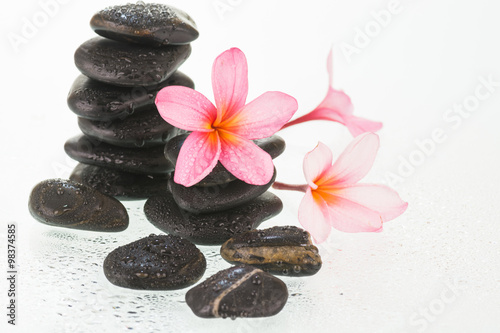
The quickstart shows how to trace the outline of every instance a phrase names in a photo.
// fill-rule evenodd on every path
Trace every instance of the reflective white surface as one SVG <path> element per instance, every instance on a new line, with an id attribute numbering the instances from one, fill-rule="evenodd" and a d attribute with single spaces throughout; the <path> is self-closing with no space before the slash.
<path id="1" fill-rule="evenodd" d="M 275 1 L 270 4 L 256 1 L 169 1 L 190 14 L 197 21 L 201 36 L 193 45 L 193 53 L 181 70 L 192 77 L 199 91 L 211 98 L 210 73 L 213 59 L 224 50 L 235 45 L 246 53 L 249 65 L 250 100 L 269 90 L 281 90 L 298 98 L 301 115 L 315 107 L 325 95 L 327 84 L 325 61 L 330 45 L 334 43 L 334 85 L 351 95 L 358 115 L 384 122 L 379 155 L 365 182 L 389 182 L 409 204 L 408 211 L 378 234 L 345 234 L 334 231 L 328 241 L 319 247 L 325 265 L 317 275 L 306 278 L 285 278 L 291 297 L 279 315 L 265 319 L 205 320 L 195 317 L 184 302 L 184 290 L 172 292 L 138 292 L 112 286 L 102 274 L 102 262 L 109 250 L 157 231 L 142 214 L 143 201 L 125 203 L 131 218 L 130 228 L 119 234 L 100 234 L 52 228 L 33 221 L 27 210 L 29 191 L 40 180 L 57 177 L 67 178 L 75 163 L 64 155 L 64 140 L 79 133 L 75 115 L 66 107 L 66 94 L 78 72 L 73 63 L 73 50 L 94 34 L 87 25 L 94 11 L 122 1 L 67 1 L 53 10 L 53 15 L 15 51 L 8 39 L 13 33 L 21 35 L 25 20 L 31 21 L 43 9 L 37 1 L 10 2 L 2 15 L 3 107 L 0 125 L 2 164 L 0 202 L 0 259 L 5 272 L 6 224 L 14 221 L 18 226 L 18 327 L 7 326 L 5 315 L 0 316 L 1 332 L 87 332 L 97 330 L 108 332 L 132 331 L 149 332 L 294 332 L 298 331 L 339 332 L 499 332 L 500 236 L 498 199 L 500 180 L 499 83 L 484 84 L 485 79 L 500 83 L 499 5 L 492 1 L 400 1 L 399 11 L 362 46 L 358 30 L 374 27 L 376 13 L 388 8 L 390 1 L 335 1 L 312 4 L 302 1 Z M 281 182 L 304 183 L 301 168 L 303 155 L 321 140 L 338 155 L 351 139 L 347 130 L 338 124 L 317 122 L 296 126 L 280 133 L 287 141 L 287 151 L 275 161 Z M 261 226 L 298 224 L 296 216 L 301 193 L 275 192 L 284 200 L 284 212 Z M 204 278 L 229 265 L 218 256 L 218 247 L 200 247 L 209 262 Z M 7 279 L 0 278 L 1 309 L 6 307 Z M 348 62 L 346 44 L 357 48 Z"/>

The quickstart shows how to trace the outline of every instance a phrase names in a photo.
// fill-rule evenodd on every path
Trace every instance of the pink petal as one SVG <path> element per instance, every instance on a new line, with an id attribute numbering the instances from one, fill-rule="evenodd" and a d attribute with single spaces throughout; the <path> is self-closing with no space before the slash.
<path id="1" fill-rule="evenodd" d="M 217 111 L 211 102 L 204 96 L 200 93 L 190 88 L 179 86 L 168 86 L 158 92 L 155 102 L 158 110 L 162 118 L 173 126 L 190 131 L 197 131 L 206 132 L 213 131 L 211 126 L 217 116 Z"/>
<path id="2" fill-rule="evenodd" d="M 396 191 L 384 185 L 364 184 L 356 184 L 356 185 L 340 188 L 335 191 L 335 196 L 341 197 L 350 201 L 361 205 L 379 214 L 384 222 L 389 221 L 401 215 L 407 208 L 408 204 L 402 200 Z"/>
<path id="3" fill-rule="evenodd" d="M 379 136 L 373 133 L 366 133 L 357 137 L 348 145 L 344 151 L 338 158 L 329 171 L 323 174 L 322 178 L 314 182 L 319 186 L 337 186 L 341 185 L 354 184 L 364 177 L 371 168 L 375 159 L 379 145 Z"/>
<path id="4" fill-rule="evenodd" d="M 381 129 L 383 125 L 381 122 L 372 121 L 361 117 L 352 116 L 345 119 L 345 125 L 353 136 L 355 137 L 366 132 L 375 132 Z"/>
<path id="5" fill-rule="evenodd" d="M 353 113 L 354 107 L 349 96 L 342 91 L 336 90 L 331 87 L 329 87 L 327 94 L 323 101 L 320 103 L 316 109 L 321 109 L 325 108 L 337 113 L 341 116 L 344 116 Z"/>
<path id="6" fill-rule="evenodd" d="M 269 154 L 258 147 L 255 143 L 223 131 L 219 131 L 221 146 L 221 153 L 219 159 L 224 167 L 237 178 L 249 184 L 256 185 L 266 185 L 271 179 L 274 172 L 274 168 L 272 160 Z"/>
<path id="7" fill-rule="evenodd" d="M 214 94 L 215 102 L 219 113 L 218 120 L 224 119 L 229 117 L 243 107 L 245 104 L 248 91 L 248 71 L 246 58 L 243 52 L 237 48 L 232 48 L 219 55 L 215 60 L 212 69 L 212 83 Z"/>
<path id="8" fill-rule="evenodd" d="M 349 97 L 344 92 L 336 90 L 330 87 L 329 87 L 327 95 L 318 107 L 307 114 L 291 121 L 284 125 L 283 128 L 285 128 L 297 124 L 309 121 L 318 120 L 325 120 L 337 122 L 346 125 L 346 119 L 351 117 L 353 110 L 353 106 Z"/>
<path id="9" fill-rule="evenodd" d="M 376 212 L 362 205 L 343 198 L 339 197 L 320 191 L 321 195 L 327 203 L 329 210 L 330 218 L 329 222 L 331 226 L 340 231 L 353 233 L 356 232 L 378 232 L 382 231 L 382 227 L 383 221 L 381 216 Z"/>
<path id="10" fill-rule="evenodd" d="M 244 138 L 251 139 L 259 139 L 268 137 L 274 134 L 283 127 L 284 124 L 291 118 L 298 108 L 298 103 L 292 96 L 279 92 L 266 92 L 245 106 L 236 114 L 222 122 L 220 126 L 226 130 Z"/>
<path id="11" fill-rule="evenodd" d="M 310 187 L 314 190 L 318 187 L 315 183 L 315 181 L 331 168 L 333 156 L 331 150 L 323 143 L 319 142 L 317 146 L 310 152 L 305 155 L 303 163 L 303 169 L 306 180 Z"/>
<path id="12" fill-rule="evenodd" d="M 312 236 L 316 243 L 320 243 L 326 240 L 330 234 L 331 228 L 329 224 L 330 217 L 328 208 L 325 201 L 319 195 L 308 189 L 300 204 L 298 212 L 298 219 L 301 224 Z"/>
<path id="13" fill-rule="evenodd" d="M 174 181 L 179 184 L 189 187 L 199 182 L 209 174 L 215 166 L 219 158 L 221 147 L 217 131 L 207 133 L 205 132 L 194 132 L 189 135 L 182 146 L 178 157 L 175 169 Z"/>

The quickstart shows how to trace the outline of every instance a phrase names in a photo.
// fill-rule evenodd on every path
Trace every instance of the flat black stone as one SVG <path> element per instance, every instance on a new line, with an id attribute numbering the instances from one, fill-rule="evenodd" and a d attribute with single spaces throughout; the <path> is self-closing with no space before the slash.
<path id="1" fill-rule="evenodd" d="M 240 206 L 220 212 L 203 214 L 194 214 L 181 209 L 177 204 L 170 193 L 149 198 L 146 202 L 144 208 L 145 215 L 150 222 L 159 229 L 167 233 L 176 235 L 192 241 L 193 243 L 207 245 L 220 245 L 233 236 L 258 227 L 262 222 L 275 216 L 281 212 L 283 205 L 280 199 L 275 195 L 270 192 L 266 192 L 258 197 Z"/>
<path id="2" fill-rule="evenodd" d="M 173 165 L 164 158 L 162 145 L 143 149 L 119 147 L 104 143 L 83 135 L 69 139 L 64 146 L 65 152 L 72 158 L 82 163 L 118 169 L 126 172 L 148 174 L 158 174 L 173 172 Z"/>
<path id="3" fill-rule="evenodd" d="M 136 112 L 142 111 L 141 108 L 154 105 L 155 98 L 158 91 L 167 86 L 176 85 L 194 88 L 194 83 L 189 77 L 177 70 L 166 80 L 158 84 L 151 86 L 121 87 L 103 83 L 88 77 L 82 74 L 77 77 L 72 86 L 68 95 L 67 102 L 70 109 L 80 117 L 98 121 L 107 121 L 117 119 L 122 119 Z"/>
<path id="4" fill-rule="evenodd" d="M 114 169 L 85 164 L 79 163 L 75 168 L 70 176 L 71 180 L 87 185 L 107 195 L 112 196 L 120 200 L 137 200 L 146 199 L 157 195 L 161 195 L 168 192 L 168 180 L 171 174 L 160 174 L 150 175 L 130 173 Z"/>
<path id="5" fill-rule="evenodd" d="M 206 267 L 206 261 L 204 256 L 195 245 L 188 241 L 179 237 L 171 235 L 151 235 L 118 248 L 109 253 L 103 264 L 104 274 L 111 283 L 118 286 L 132 289 L 153 290 L 173 290 L 187 287 L 197 282 L 204 274 Z"/>
<path id="6" fill-rule="evenodd" d="M 169 182 L 169 189 L 179 207 L 187 211 L 194 213 L 206 213 L 217 212 L 233 208 L 244 204 L 266 192 L 269 187 L 274 183 L 276 176 L 276 169 L 269 183 L 262 185 L 251 185 L 239 180 L 235 180 L 229 183 L 204 187 L 199 187 L 195 186 L 187 187 L 176 183 L 171 179 Z"/>
<path id="7" fill-rule="evenodd" d="M 253 230 L 243 233 L 234 236 L 223 244 L 220 251 L 222 257 L 227 261 L 234 264 L 249 264 L 273 274 L 297 276 L 313 275 L 319 271 L 322 265 L 322 261 L 317 248 L 312 243 L 310 234 L 305 230 L 292 226 L 279 226 L 261 230 Z"/>
<path id="8" fill-rule="evenodd" d="M 101 37 L 96 37 L 85 42 L 76 50 L 74 58 L 76 67 L 85 75 L 96 80 L 114 85 L 131 87 L 140 86 L 151 86 L 156 85 L 168 79 L 189 56 L 191 52 L 190 44 L 165 46 L 158 48 L 137 44 L 132 44 L 116 41 Z"/>
<path id="9" fill-rule="evenodd" d="M 82 132 L 86 135 L 106 143 L 118 146 L 134 148 L 158 146 L 159 145 L 164 146 L 167 141 L 181 133 L 186 132 L 167 123 L 159 114 L 154 104 L 146 110 L 132 115 L 122 120 L 117 120 L 105 122 L 94 121 L 83 118 L 78 118 L 78 124 Z"/>
<path id="10" fill-rule="evenodd" d="M 210 174 L 209 174 L 195 186 L 207 186 L 220 185 L 233 181 L 237 178 L 231 174 L 219 161 Z M 270 154 L 271 158 L 276 158 L 284 152 L 286 145 L 285 141 L 280 136 L 275 135 L 268 138 L 253 140 L 257 145 L 265 151 Z M 175 167 L 179 153 L 182 146 L 189 134 L 185 134 L 172 138 L 165 146 L 165 156 Z"/>
<path id="11" fill-rule="evenodd" d="M 55 179 L 50 179 L 41 182 L 34 187 L 29 198 L 29 210 L 32 216 L 39 221 L 48 225 L 68 228 L 92 231 L 116 232 L 125 230 L 129 224 L 129 219 L 126 209 L 119 201 L 100 192 L 86 185 L 69 180 Z"/>
<path id="12" fill-rule="evenodd" d="M 219 317 L 223 318 L 250 317 L 266 317 L 274 315 L 280 312 L 286 304 L 288 297 L 288 290 L 284 282 L 277 278 L 255 267 L 246 265 L 242 265 L 220 271 L 203 282 L 192 288 L 186 294 L 186 302 L 195 315 L 204 318 L 215 318 Z"/>
<path id="13" fill-rule="evenodd" d="M 90 22 L 91 28 L 98 34 L 105 37 L 121 41 L 157 46 L 172 44 L 184 44 L 189 43 L 194 40 L 199 36 L 195 23 L 191 17 L 183 11 L 173 7 L 162 4 L 145 3 L 141 1 L 135 4 L 119 5 L 106 8 L 96 13 L 92 18 Z"/>

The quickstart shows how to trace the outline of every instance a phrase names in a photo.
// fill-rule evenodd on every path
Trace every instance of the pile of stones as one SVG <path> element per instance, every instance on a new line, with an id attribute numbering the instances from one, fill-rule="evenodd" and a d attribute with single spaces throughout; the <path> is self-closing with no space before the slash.
<path id="1" fill-rule="evenodd" d="M 104 273 L 111 283 L 126 288 L 153 290 L 168 290 L 184 288 L 197 282 L 204 274 L 206 267 L 205 257 L 195 244 L 221 245 L 221 257 L 237 266 L 220 272 L 188 291 L 186 301 L 196 315 L 203 317 L 257 317 L 274 315 L 284 307 L 288 297 L 287 285 L 273 275 L 303 276 L 315 274 L 321 267 L 321 259 L 307 232 L 295 227 L 278 227 L 262 230 L 255 230 L 262 222 L 280 213 L 283 206 L 280 198 L 267 191 L 275 180 L 276 172 L 269 183 L 261 186 L 251 185 L 237 179 L 219 163 L 208 176 L 192 187 L 185 187 L 173 181 L 174 170 L 180 150 L 189 133 L 170 125 L 161 118 L 154 103 L 157 92 L 166 86 L 177 85 L 194 88 L 193 80 L 176 70 L 191 54 L 190 42 L 198 37 L 197 24 L 185 13 L 168 5 L 139 3 L 109 7 L 95 14 L 91 20 L 91 27 L 99 36 L 85 42 L 75 51 L 75 64 L 82 74 L 76 78 L 68 97 L 68 106 L 78 117 L 78 123 L 83 134 L 65 142 L 65 152 L 79 163 L 68 180 L 53 179 L 40 182 L 32 191 L 29 203 L 30 212 L 39 221 L 50 225 L 97 231 L 121 231 L 127 228 L 129 221 L 126 209 L 119 200 L 147 199 L 143 210 L 148 220 L 167 235 L 151 235 L 116 249 L 109 254 L 103 264 Z M 277 135 L 254 142 L 276 159 L 285 149 L 285 141 Z"/>

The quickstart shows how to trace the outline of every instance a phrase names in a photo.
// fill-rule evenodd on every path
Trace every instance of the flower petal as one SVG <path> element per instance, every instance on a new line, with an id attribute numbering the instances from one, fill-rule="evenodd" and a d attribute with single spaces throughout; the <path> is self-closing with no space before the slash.
<path id="1" fill-rule="evenodd" d="M 289 95 L 279 92 L 266 92 L 251 102 L 246 105 L 236 114 L 222 122 L 220 126 L 226 130 L 235 134 L 248 139 L 259 139 L 268 137 L 274 134 L 283 127 L 284 124 L 291 118 L 298 108 L 298 104 L 295 98 Z"/>
<path id="2" fill-rule="evenodd" d="M 158 92 L 155 102 L 158 110 L 162 118 L 173 126 L 190 131 L 197 131 L 208 132 L 213 130 L 211 126 L 215 120 L 217 115 L 217 111 L 212 103 L 204 96 L 200 93 L 190 88 L 179 86 L 168 86 Z"/>
<path id="3" fill-rule="evenodd" d="M 321 243 L 327 239 L 330 233 L 331 229 L 329 222 L 330 218 L 329 214 L 329 210 L 323 198 L 310 189 L 308 189 L 300 204 L 298 212 L 298 219 L 301 224 L 312 236 L 316 243 Z"/>
<path id="4" fill-rule="evenodd" d="M 265 185 L 270 181 L 274 173 L 274 168 L 272 160 L 269 154 L 260 148 L 254 143 L 248 140 L 239 137 L 227 132 L 219 131 L 219 135 L 221 143 L 221 153 L 219 159 L 222 165 L 237 178 L 249 184 L 256 185 Z"/>
<path id="5" fill-rule="evenodd" d="M 248 70 L 246 58 L 243 52 L 237 48 L 232 48 L 219 55 L 215 60 L 212 69 L 212 83 L 214 94 L 215 102 L 219 113 L 218 117 L 219 121 L 229 117 L 235 112 L 242 108 L 245 104 L 248 91 Z"/>
<path id="6" fill-rule="evenodd" d="M 404 202 L 396 191 L 384 185 L 366 184 L 356 184 L 356 185 L 340 188 L 335 191 L 335 196 L 338 196 L 366 207 L 371 210 L 377 212 L 381 217 L 384 223 L 385 222 L 389 221 L 401 215 L 406 210 L 408 203 Z"/>
<path id="7" fill-rule="evenodd" d="M 331 168 L 333 156 L 331 151 L 326 145 L 319 141 L 318 144 L 312 151 L 307 153 L 304 158 L 303 165 L 303 169 L 306 180 L 310 187 L 314 190 L 318 187 L 315 183 L 315 181 Z"/>
<path id="8" fill-rule="evenodd" d="M 323 174 L 322 177 L 315 182 L 319 186 L 336 186 L 350 184 L 354 184 L 366 175 L 371 168 L 375 159 L 379 145 L 379 136 L 373 133 L 366 133 L 357 137 L 350 143 L 332 166 L 329 171 Z"/>
<path id="9" fill-rule="evenodd" d="M 345 118 L 345 125 L 353 136 L 355 137 L 366 132 L 375 132 L 379 130 L 383 127 L 382 123 L 355 116 Z"/>
<path id="10" fill-rule="evenodd" d="M 327 203 L 329 210 L 330 217 L 329 222 L 331 226 L 340 231 L 353 233 L 356 232 L 378 232 L 382 231 L 382 225 L 383 221 L 380 214 L 360 204 L 338 196 L 320 190 L 318 191 Z"/>
<path id="11" fill-rule="evenodd" d="M 174 181 L 179 184 L 189 187 L 199 182 L 209 174 L 215 166 L 219 158 L 221 146 L 217 131 L 207 133 L 205 132 L 194 132 L 189 135 L 182 146 L 178 157 L 175 169 Z"/>

